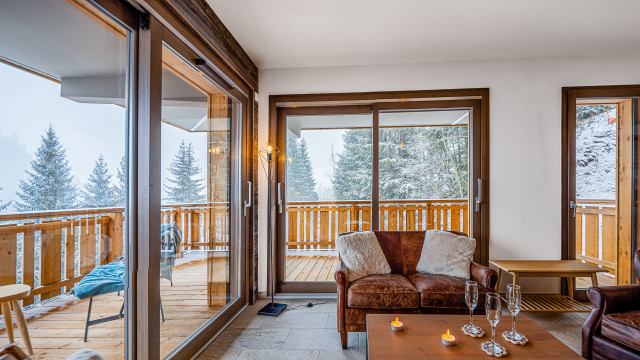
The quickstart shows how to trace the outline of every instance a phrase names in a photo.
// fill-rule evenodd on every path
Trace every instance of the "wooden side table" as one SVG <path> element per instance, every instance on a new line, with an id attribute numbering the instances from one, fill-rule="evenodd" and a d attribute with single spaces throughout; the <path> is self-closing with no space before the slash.
<path id="1" fill-rule="evenodd" d="M 25 318 L 21 307 L 17 300 L 25 298 L 30 295 L 31 288 L 29 285 L 19 284 L 14 284 L 10 285 L 0 286 L 0 302 L 8 336 L 10 343 L 14 343 L 13 324 L 11 312 L 11 307 L 13 310 L 16 318 L 16 322 L 26 347 L 29 355 L 33 355 L 33 352 Z"/>
<path id="2" fill-rule="evenodd" d="M 513 275 L 513 284 L 517 285 L 520 277 L 562 277 L 567 278 L 569 297 L 573 299 L 573 278 L 578 277 L 591 277 L 593 286 L 598 286 L 597 272 L 608 272 L 607 270 L 575 260 L 494 260 L 488 262 L 498 268 L 498 277 L 496 289 L 499 289 L 500 281 L 503 272 L 507 272 Z"/>

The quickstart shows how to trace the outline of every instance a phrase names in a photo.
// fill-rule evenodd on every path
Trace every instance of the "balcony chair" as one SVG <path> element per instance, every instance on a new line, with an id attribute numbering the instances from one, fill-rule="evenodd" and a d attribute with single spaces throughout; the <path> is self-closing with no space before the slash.
<path id="1" fill-rule="evenodd" d="M 93 297 L 108 293 L 119 292 L 125 289 L 125 266 L 124 257 L 120 256 L 108 264 L 96 267 L 81 280 L 70 292 L 80 299 L 90 298 L 85 329 L 84 341 L 87 342 L 89 326 L 95 325 L 119 319 L 124 318 L 124 301 L 118 314 L 94 320 L 90 318 L 92 309 Z M 161 227 L 161 247 L 160 276 L 170 281 L 172 287 L 172 271 L 182 239 L 182 230 L 175 224 L 163 224 Z M 162 321 L 165 321 L 162 303 L 160 300 L 160 308 Z"/>
<path id="2" fill-rule="evenodd" d="M 587 293 L 592 303 L 593 308 L 582 329 L 582 356 L 587 359 L 614 359 L 619 360 L 640 359 L 640 284 L 632 285 L 596 287 L 589 288 Z M 640 280 L 640 250 L 636 250 L 634 258 L 635 272 Z"/>

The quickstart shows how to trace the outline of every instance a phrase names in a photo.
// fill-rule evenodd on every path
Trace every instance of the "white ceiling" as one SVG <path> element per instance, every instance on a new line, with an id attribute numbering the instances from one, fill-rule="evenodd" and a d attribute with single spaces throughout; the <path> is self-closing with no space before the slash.
<path id="1" fill-rule="evenodd" d="M 206 0 L 260 69 L 427 62 L 587 56 L 607 56 L 613 54 L 637 54 L 640 50 L 640 1 L 636 0 L 268 0 Z"/>

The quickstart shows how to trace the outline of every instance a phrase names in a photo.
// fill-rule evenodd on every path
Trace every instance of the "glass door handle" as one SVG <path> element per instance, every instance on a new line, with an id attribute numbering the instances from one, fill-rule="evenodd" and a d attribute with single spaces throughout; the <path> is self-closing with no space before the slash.
<path id="1" fill-rule="evenodd" d="M 281 215 L 282 211 L 282 183 L 278 183 L 277 191 L 278 199 L 278 211 Z"/>
<path id="2" fill-rule="evenodd" d="M 252 183 L 251 181 L 247 181 L 248 185 L 248 201 L 247 199 L 244 203 L 244 216 L 246 216 L 247 212 L 247 208 L 252 206 Z"/>
<path id="3" fill-rule="evenodd" d="M 570 201 L 570 205 L 569 203 L 571 209 L 573 209 L 573 215 L 574 219 L 576 217 L 577 209 L 577 203 L 574 201 Z"/>
<path id="4" fill-rule="evenodd" d="M 483 202 L 483 183 L 482 179 L 477 179 L 477 195 L 475 199 L 475 212 L 480 212 L 480 206 Z"/>

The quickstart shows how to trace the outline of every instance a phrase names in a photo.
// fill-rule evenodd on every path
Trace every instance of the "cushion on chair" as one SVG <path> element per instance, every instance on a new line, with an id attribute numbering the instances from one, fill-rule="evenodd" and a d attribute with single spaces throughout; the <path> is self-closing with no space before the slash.
<path id="1" fill-rule="evenodd" d="M 426 230 L 425 237 L 419 261 L 416 268 L 419 273 L 441 274 L 469 279 L 470 275 L 470 266 L 471 260 L 475 251 L 476 243 L 475 239 L 457 235 L 447 231 L 433 230 Z"/>
<path id="2" fill-rule="evenodd" d="M 601 330 L 602 335 L 614 341 L 634 349 L 640 351 L 640 311 L 631 311 L 631 312 L 607 314 L 602 317 Z"/>
<path id="3" fill-rule="evenodd" d="M 346 266 L 349 272 L 349 280 L 352 281 L 371 274 L 387 274 L 391 273 L 391 269 L 387 261 L 375 234 L 369 230 L 364 232 L 357 232 L 341 235 L 335 241 L 341 259 Z"/>
<path id="4" fill-rule="evenodd" d="M 397 274 L 387 274 L 385 275 L 369 275 L 352 282 L 347 292 L 347 306 L 358 308 L 383 309 L 399 309 L 418 308 L 420 300 L 419 293 L 405 276 Z"/>
<path id="5" fill-rule="evenodd" d="M 429 308 L 468 309 L 464 296 L 466 279 L 447 275 L 414 273 L 408 276 L 408 280 L 413 284 L 420 294 L 420 302 L 422 307 Z M 478 285 L 478 304 L 476 308 L 484 306 L 485 299 L 487 291 L 484 287 Z"/>

